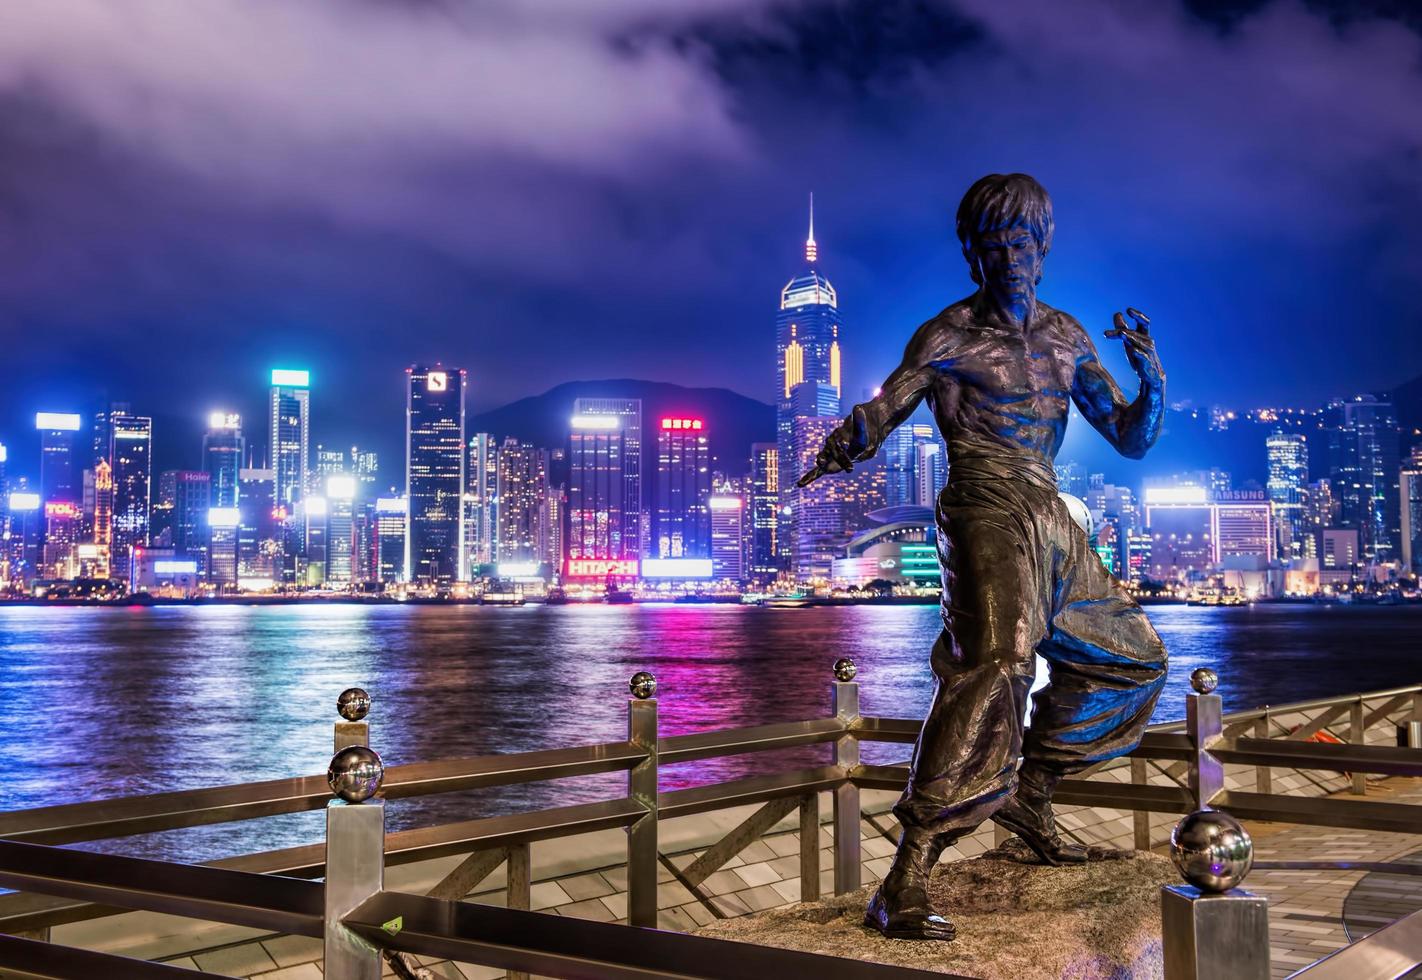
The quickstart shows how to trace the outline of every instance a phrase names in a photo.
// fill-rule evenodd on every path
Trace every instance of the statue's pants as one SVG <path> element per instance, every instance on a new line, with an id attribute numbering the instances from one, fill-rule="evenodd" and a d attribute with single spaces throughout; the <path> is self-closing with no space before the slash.
<path id="1" fill-rule="evenodd" d="M 931 653 L 937 683 L 933 702 L 916 744 L 908 787 L 893 812 L 905 827 L 954 837 L 971 831 L 1010 798 L 1017 782 L 1017 761 L 1058 778 L 1127 752 L 1137 745 L 1166 678 L 1166 650 L 1143 611 L 1104 567 L 1057 494 L 1049 472 L 1025 478 L 994 462 L 960 466 L 956 460 L 937 506 L 938 546 L 943 578 L 943 629 Z M 1031 726 L 1024 734 L 1023 721 L 1038 652 L 1050 664 L 1050 683 L 1034 694 Z"/>

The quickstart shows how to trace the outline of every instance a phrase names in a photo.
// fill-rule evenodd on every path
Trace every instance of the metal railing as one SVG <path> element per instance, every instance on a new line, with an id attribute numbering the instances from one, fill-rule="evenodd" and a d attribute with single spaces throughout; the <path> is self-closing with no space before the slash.
<path id="1" fill-rule="evenodd" d="M 614 772 L 627 772 L 627 794 L 612 799 L 384 834 L 384 802 L 333 803 L 327 777 L 316 776 L 0 813 L 0 885 L 20 891 L 0 898 L 0 933 L 41 932 L 55 925 L 139 908 L 326 939 L 328 977 L 379 975 L 378 948 L 548 974 L 605 977 L 767 975 L 776 970 L 836 977 L 916 976 L 929 974 L 655 930 L 658 866 L 664 867 L 700 899 L 699 885 L 744 847 L 799 809 L 801 900 L 819 899 L 819 793 L 832 793 L 833 885 L 836 895 L 860 887 L 860 789 L 902 789 L 907 767 L 861 764 L 861 742 L 912 743 L 921 722 L 861 716 L 853 665 L 842 661 L 831 686 L 832 717 L 659 738 L 654 685 L 633 686 L 626 741 L 543 751 L 394 766 L 384 771 L 384 800 Z M 1225 789 L 1225 763 L 1268 769 L 1348 771 L 1358 791 L 1366 774 L 1422 776 L 1422 684 L 1405 688 L 1223 715 L 1212 689 L 1189 696 L 1186 722 L 1154 726 L 1131 756 L 1060 784 L 1058 803 L 1182 814 L 1212 806 L 1245 818 L 1418 833 L 1422 826 L 1422 806 Z M 530 843 L 620 827 L 627 836 L 628 927 L 529 912 Z M 327 808 L 327 842 L 191 866 L 61 849 L 58 845 L 320 809 Z M 833 745 L 831 764 L 658 793 L 660 765 L 813 745 Z M 759 807 L 684 869 L 666 861 L 658 849 L 658 821 L 748 804 Z M 30 970 L 43 960 L 55 976 L 96 976 L 91 954 L 21 939 L 0 942 L 0 967 Z M 424 897 L 383 890 L 384 867 L 453 855 L 464 859 Z M 457 903 L 502 863 L 508 865 L 506 909 Z M 1406 747 L 1362 744 L 1368 725 L 1402 712 Z M 1347 745 L 1300 741 L 1346 715 L 1351 727 Z M 1280 717 L 1316 713 L 1287 738 L 1261 738 Z M 336 748 L 365 743 L 364 723 L 350 720 L 337 725 Z M 1171 786 L 1147 783 L 1146 764 L 1172 776 Z M 1133 781 L 1090 778 L 1129 765 Z M 1390 942 L 1413 935 L 1402 921 Z M 325 875 L 325 885 L 300 879 Z"/>

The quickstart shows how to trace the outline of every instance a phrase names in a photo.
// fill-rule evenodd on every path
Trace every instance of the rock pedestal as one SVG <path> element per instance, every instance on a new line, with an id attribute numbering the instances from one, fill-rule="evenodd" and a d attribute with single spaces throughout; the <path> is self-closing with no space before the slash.
<path id="1" fill-rule="evenodd" d="M 1127 859 L 1064 867 L 1022 864 L 989 854 L 975 859 L 942 864 L 934 872 L 930 892 L 934 906 L 957 925 L 957 938 L 950 943 L 888 940 L 862 924 L 863 911 L 874 887 L 840 897 L 712 923 L 698 934 L 992 980 L 1096 980 L 1145 980 L 1162 977 L 1160 887 L 1180 881 L 1167 859 L 1144 852 Z"/>

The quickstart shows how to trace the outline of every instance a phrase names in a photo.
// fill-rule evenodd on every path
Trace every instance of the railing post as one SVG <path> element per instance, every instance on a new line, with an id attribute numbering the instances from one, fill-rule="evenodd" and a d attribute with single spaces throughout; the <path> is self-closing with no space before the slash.
<path id="1" fill-rule="evenodd" d="M 324 973 L 331 980 L 379 980 L 382 973 L 381 952 L 344 926 L 343 917 L 383 889 L 384 839 L 384 800 L 372 799 L 383 780 L 383 768 L 378 755 L 367 747 L 351 746 L 334 755 L 327 777 L 333 791 L 341 798 L 328 802 L 327 817 L 325 898 Z"/>
<path id="2" fill-rule="evenodd" d="M 365 719 L 371 707 L 371 699 L 368 693 L 360 688 L 351 688 L 342 692 L 337 698 L 337 710 L 343 720 L 335 723 L 333 752 L 338 753 L 349 746 L 369 746 L 369 726 Z"/>
<path id="3" fill-rule="evenodd" d="M 1422 749 L 1422 692 L 1413 693 L 1410 718 L 1407 724 L 1406 743 L 1409 748 Z"/>
<path id="4" fill-rule="evenodd" d="M 800 902 L 814 902 L 820 899 L 819 793 L 810 793 L 801 799 L 799 808 L 800 826 L 800 875 L 801 879 Z"/>
<path id="5" fill-rule="evenodd" d="M 531 846 L 527 843 L 511 845 L 507 851 L 506 882 L 506 906 L 511 909 L 529 910 L 531 906 Z M 506 974 L 506 980 L 529 980 L 530 975 L 527 971 L 509 970 Z"/>
<path id="6" fill-rule="evenodd" d="M 1263 794 L 1272 794 L 1272 767 L 1261 765 L 1256 765 L 1256 792 Z M 1259 739 L 1269 739 L 1271 726 L 1269 710 L 1266 706 L 1262 717 L 1256 720 L 1254 727 L 1254 736 Z"/>
<path id="7" fill-rule="evenodd" d="M 1211 668 L 1201 667 L 1192 672 L 1190 679 L 1194 693 L 1186 696 L 1186 727 L 1193 749 L 1189 765 L 1189 788 L 1194 799 L 1196 809 L 1205 809 L 1224 788 L 1224 775 L 1222 762 L 1210 751 L 1222 737 L 1222 705 L 1220 696 L 1214 693 L 1218 683 L 1218 676 Z"/>
<path id="8" fill-rule="evenodd" d="M 1132 811 L 1133 823 L 1133 848 L 1138 851 L 1149 851 L 1151 847 L 1150 811 L 1136 809 Z M 1142 758 L 1130 757 L 1130 773 L 1132 785 L 1146 785 L 1148 781 L 1147 761 Z"/>
<path id="9" fill-rule="evenodd" d="M 628 702 L 628 740 L 635 747 L 647 753 L 645 758 L 631 768 L 628 778 L 628 797 L 647 811 L 628 828 L 627 862 L 628 872 L 628 917 L 630 925 L 654 928 L 657 924 L 658 825 L 658 726 L 655 678 L 649 672 L 639 671 L 630 680 L 632 696 Z"/>
<path id="10" fill-rule="evenodd" d="M 834 857 L 834 891 L 837 895 L 857 890 L 861 885 L 861 813 L 859 788 L 847 781 L 835 788 L 833 797 Z M 831 686 L 833 708 L 837 719 L 845 725 L 851 725 L 859 719 L 859 686 L 853 680 L 858 670 L 849 658 L 842 658 L 834 665 L 835 681 Z M 835 764 L 848 770 L 860 764 L 859 742 L 854 734 L 846 734 L 835 741 Z"/>
<path id="11" fill-rule="evenodd" d="M 1209 810 L 1187 814 L 1171 832 L 1171 858 L 1189 884 L 1162 886 L 1162 927 L 1165 980 L 1267 980 L 1271 976 L 1267 900 L 1237 888 L 1252 864 L 1252 843 L 1246 830 L 1225 812 Z"/>
<path id="12" fill-rule="evenodd" d="M 1350 740 L 1354 745 L 1366 745 L 1366 735 L 1363 697 L 1360 695 L 1350 707 Z M 1358 795 L 1365 795 L 1367 790 L 1366 773 L 1353 773 L 1352 778 L 1352 793 Z"/>

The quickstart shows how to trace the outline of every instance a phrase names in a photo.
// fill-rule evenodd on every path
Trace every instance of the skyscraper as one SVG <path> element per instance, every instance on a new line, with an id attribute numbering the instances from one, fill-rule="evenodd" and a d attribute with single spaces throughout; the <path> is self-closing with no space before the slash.
<path id="1" fill-rule="evenodd" d="M 354 512 L 357 489 L 357 479 L 350 474 L 337 473 L 327 476 L 325 490 L 327 505 L 326 576 L 328 584 L 347 585 L 358 580 L 353 559 L 355 552 L 355 535 Z"/>
<path id="2" fill-rule="evenodd" d="M 838 476 L 818 480 L 806 487 L 794 487 L 789 491 L 792 568 L 797 581 L 828 581 L 834 559 L 841 556 L 841 549 L 847 540 L 839 480 L 846 477 Z M 793 469 L 797 474 L 813 468 L 816 456 L 825 439 L 840 421 L 837 417 L 801 417 L 793 420 Z"/>
<path id="3" fill-rule="evenodd" d="M 1403 572 L 1422 573 L 1422 446 L 1417 446 L 1412 449 L 1409 459 L 1402 467 L 1399 475 L 1401 538 L 1401 557 Z"/>
<path id="4" fill-rule="evenodd" d="M 497 562 L 502 563 L 541 563 L 549 560 L 549 538 L 547 526 L 548 468 L 547 451 L 521 444 L 510 436 L 499 448 L 497 456 Z"/>
<path id="5" fill-rule="evenodd" d="M 271 387 L 269 395 L 269 417 L 268 466 L 274 473 L 273 490 L 276 510 L 281 515 L 283 552 L 281 577 L 286 581 L 295 580 L 296 559 L 304 547 L 305 530 L 297 522 L 297 506 L 306 492 L 310 451 L 310 378 L 308 370 L 280 369 L 271 370 Z"/>
<path id="6" fill-rule="evenodd" d="M 497 517 L 497 452 L 494 437 L 488 433 L 475 433 L 469 437 L 465 498 L 465 522 L 466 552 L 472 570 L 496 561 Z"/>
<path id="7" fill-rule="evenodd" d="M 798 458 L 794 451 L 794 420 L 798 417 L 818 417 L 839 416 L 841 409 L 841 355 L 839 334 L 842 323 L 835 289 L 817 269 L 818 247 L 814 238 L 812 198 L 809 233 L 805 245 L 805 267 L 782 288 L 776 320 L 776 377 L 775 400 L 777 407 L 778 483 L 785 497 L 801 473 L 789 471 Z M 788 541 L 783 520 L 779 544 L 785 555 Z"/>
<path id="8" fill-rule="evenodd" d="M 1385 562 L 1398 558 L 1400 533 L 1400 496 L 1398 488 L 1400 437 L 1395 409 L 1390 401 L 1370 395 L 1359 395 L 1352 399 L 1331 402 L 1324 411 L 1324 432 L 1327 440 L 1328 472 L 1339 505 L 1341 526 L 1358 530 L 1362 562 Z"/>
<path id="9" fill-rule="evenodd" d="M 710 518 L 710 555 L 714 579 L 739 582 L 746 578 L 746 567 L 745 563 L 747 538 L 745 520 L 746 510 L 744 495 L 735 484 L 727 482 L 719 485 L 707 499 Z"/>
<path id="10" fill-rule="evenodd" d="M 642 404 L 640 399 L 580 398 L 574 402 L 570 436 L 568 504 L 569 535 L 565 543 L 568 559 L 634 560 L 641 557 L 642 469 Z"/>
<path id="11" fill-rule="evenodd" d="M 408 581 L 405 571 L 406 552 L 407 500 L 402 497 L 383 497 L 375 501 L 375 521 L 376 527 L 374 548 L 376 565 L 374 578 L 381 583 L 389 585 Z"/>
<path id="12" fill-rule="evenodd" d="M 310 449 L 310 373 L 304 370 L 272 369 L 269 404 L 269 466 L 274 472 L 274 494 L 277 506 L 291 511 L 304 494 Z"/>
<path id="13" fill-rule="evenodd" d="M 444 586 L 467 580 L 468 570 L 464 560 L 464 496 L 467 453 L 464 430 L 466 377 L 465 370 L 436 367 L 413 366 L 407 369 L 407 439 L 406 496 L 408 501 L 407 568 L 411 581 L 421 585 Z"/>
<path id="14" fill-rule="evenodd" d="M 112 575 L 131 581 L 134 551 L 149 544 L 152 479 L 152 418 L 131 414 L 125 406 L 115 406 L 108 414 L 106 425 L 110 441 L 108 457 L 112 467 L 114 484 L 114 537 L 111 555 Z"/>
<path id="15" fill-rule="evenodd" d="M 171 482 L 172 505 L 170 541 L 176 555 L 197 561 L 199 575 L 205 576 L 207 572 L 207 557 L 209 540 L 210 476 L 206 471 L 170 471 L 164 473 L 162 480 L 166 490 Z"/>
<path id="16" fill-rule="evenodd" d="M 100 459 L 95 463 L 94 478 L 95 502 L 93 532 L 93 543 L 98 548 L 97 558 L 102 577 L 106 577 L 111 571 L 110 561 L 113 539 L 114 484 L 112 469 L 107 459 Z"/>
<path id="17" fill-rule="evenodd" d="M 709 441 L 703 419 L 668 417 L 661 419 L 657 429 L 657 462 L 653 508 L 651 557 L 670 558 L 710 558 L 710 515 L 708 504 L 711 488 Z"/>
<path id="18" fill-rule="evenodd" d="M 237 507 L 239 498 L 240 472 L 244 462 L 245 440 L 242 434 L 240 415 L 222 412 L 214 412 L 209 415 L 208 429 L 203 439 L 203 467 L 210 477 L 210 490 L 213 507 Z"/>
<path id="19" fill-rule="evenodd" d="M 41 455 L 40 466 L 40 494 L 43 502 L 67 502 L 76 503 L 80 501 L 80 488 L 74 460 L 74 447 L 76 435 L 81 425 L 80 415 L 67 413 L 41 412 L 36 414 L 35 424 L 40 436 Z"/>
<path id="20" fill-rule="evenodd" d="M 241 517 L 238 533 L 238 579 L 266 580 L 273 583 L 279 579 L 280 563 L 280 530 L 274 515 L 274 471 L 268 468 L 244 468 L 239 471 L 238 505 Z"/>
<path id="21" fill-rule="evenodd" d="M 1306 557 L 1304 525 L 1304 507 L 1308 477 L 1308 450 L 1306 436 L 1275 429 L 1266 440 L 1266 447 L 1268 467 L 1267 493 L 1274 512 L 1277 554 L 1281 560 L 1290 561 Z"/>
<path id="22" fill-rule="evenodd" d="M 750 575 L 758 581 L 767 582 L 776 578 L 783 565 L 779 558 L 780 550 L 776 545 L 779 526 L 780 501 L 778 447 L 777 443 L 754 443 L 751 448 L 750 472 L 749 517 L 751 526 Z"/>

